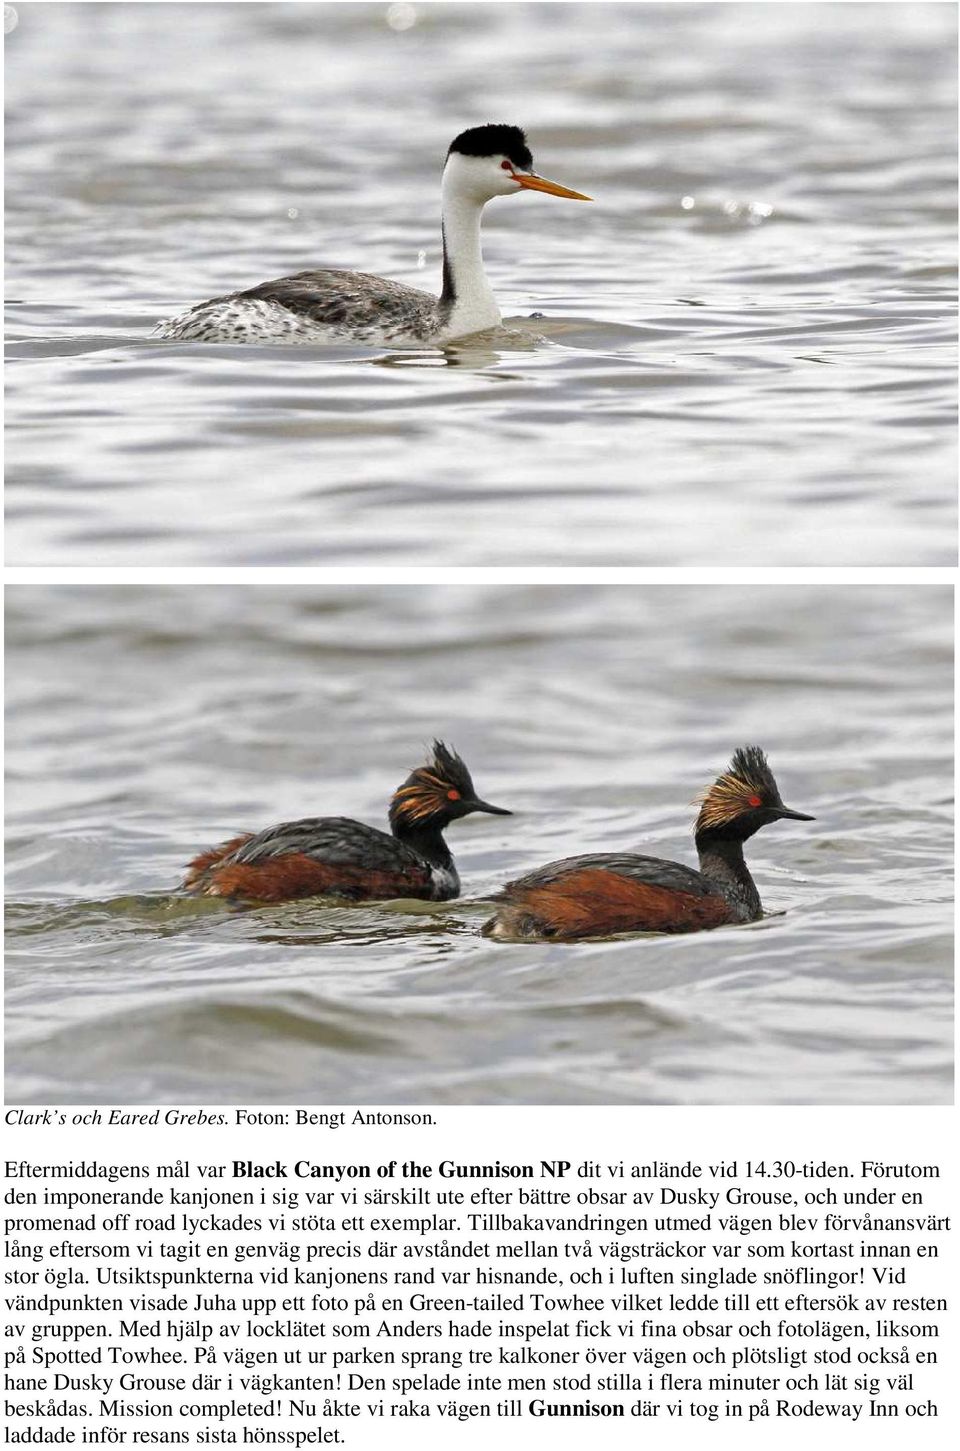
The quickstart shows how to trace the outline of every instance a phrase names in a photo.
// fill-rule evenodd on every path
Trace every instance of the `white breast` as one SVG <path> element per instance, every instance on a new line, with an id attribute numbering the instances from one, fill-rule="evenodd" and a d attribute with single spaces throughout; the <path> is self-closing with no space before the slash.
<path id="1" fill-rule="evenodd" d="M 431 879 L 435 900 L 446 900 L 458 896 L 460 891 L 460 879 L 455 867 L 452 863 L 448 866 L 431 866 Z"/>

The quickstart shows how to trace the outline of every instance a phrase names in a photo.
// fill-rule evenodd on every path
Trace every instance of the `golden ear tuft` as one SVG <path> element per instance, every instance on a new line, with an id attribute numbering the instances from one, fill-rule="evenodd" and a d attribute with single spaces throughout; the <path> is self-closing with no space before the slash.
<path id="1" fill-rule="evenodd" d="M 718 778 L 701 797 L 701 809 L 696 823 L 697 831 L 726 825 L 756 803 L 754 789 L 738 777 L 726 772 Z"/>

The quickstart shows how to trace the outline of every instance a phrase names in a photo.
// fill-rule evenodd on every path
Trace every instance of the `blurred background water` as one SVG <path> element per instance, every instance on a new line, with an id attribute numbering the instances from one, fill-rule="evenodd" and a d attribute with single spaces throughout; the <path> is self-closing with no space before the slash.
<path id="1" fill-rule="evenodd" d="M 11 332 L 7 439 L 9 563 L 954 564 L 956 9 L 948 4 L 23 4 L 7 44 L 7 237 Z M 198 300 L 312 265 L 350 265 L 432 289 L 439 285 L 438 178 L 447 143 L 462 127 L 492 119 L 524 124 L 541 171 L 597 198 L 591 207 L 533 196 L 491 204 L 486 223 L 487 264 L 506 317 L 538 315 L 524 343 L 404 354 L 360 347 L 281 349 L 148 342 L 155 321 Z"/>
<path id="2" fill-rule="evenodd" d="M 8 835 L 7 1102 L 716 1103 L 942 1103 L 950 1101 L 952 926 L 952 592 L 934 587 L 209 587 L 14 587 L 8 590 Z M 768 913 L 763 922 L 685 937 L 650 936 L 570 946 L 493 944 L 477 934 L 490 909 L 479 900 L 512 875 L 573 851 L 632 849 L 694 862 L 691 797 L 724 767 L 737 744 L 765 746 L 786 802 L 818 819 L 770 827 L 751 842 L 749 858 Z M 460 902 L 329 906 L 315 900 L 247 911 L 165 897 L 192 854 L 233 834 L 303 815 L 345 814 L 383 825 L 389 796 L 437 734 L 461 750 L 483 795 L 516 811 L 514 818 L 470 817 L 448 833 L 465 885 Z"/>

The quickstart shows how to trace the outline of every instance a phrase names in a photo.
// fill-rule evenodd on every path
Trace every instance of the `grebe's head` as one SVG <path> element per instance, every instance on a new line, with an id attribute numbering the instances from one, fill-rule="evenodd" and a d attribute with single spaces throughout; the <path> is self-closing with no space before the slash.
<path id="1" fill-rule="evenodd" d="M 746 840 L 762 827 L 779 819 L 812 820 L 816 818 L 788 808 L 783 804 L 777 784 L 762 750 L 753 745 L 736 750 L 726 772 L 715 781 L 700 798 L 700 810 L 695 827 L 696 837 L 708 834 Z"/>
<path id="2" fill-rule="evenodd" d="M 464 130 L 450 145 L 444 171 L 444 186 L 481 205 L 495 196 L 510 195 L 526 190 L 538 191 L 565 198 L 589 201 L 591 198 L 537 175 L 533 169 L 533 160 L 523 131 L 518 127 L 502 124 L 489 124 Z"/>
<path id="3" fill-rule="evenodd" d="M 462 759 L 442 742 L 434 741 L 432 759 L 425 765 L 414 770 L 392 798 L 389 812 L 390 824 L 394 831 L 415 831 L 430 827 L 442 828 L 454 820 L 476 811 L 499 815 L 513 814 L 508 810 L 491 805 L 478 798 L 469 773 Z"/>

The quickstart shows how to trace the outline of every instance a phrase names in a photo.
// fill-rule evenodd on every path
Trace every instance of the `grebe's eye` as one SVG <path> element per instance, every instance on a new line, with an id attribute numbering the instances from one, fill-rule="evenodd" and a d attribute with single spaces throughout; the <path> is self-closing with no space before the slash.
<path id="1" fill-rule="evenodd" d="M 513 172 L 513 167 L 509 161 L 505 160 L 501 162 L 501 167 L 504 171 Z"/>
<path id="2" fill-rule="evenodd" d="M 450 789 L 447 793 L 447 798 L 452 801 L 456 801 L 461 799 L 460 792 L 455 789 Z"/>
<path id="3" fill-rule="evenodd" d="M 762 804 L 762 797 L 753 794 L 748 800 L 748 804 L 752 807 L 760 807 Z"/>

